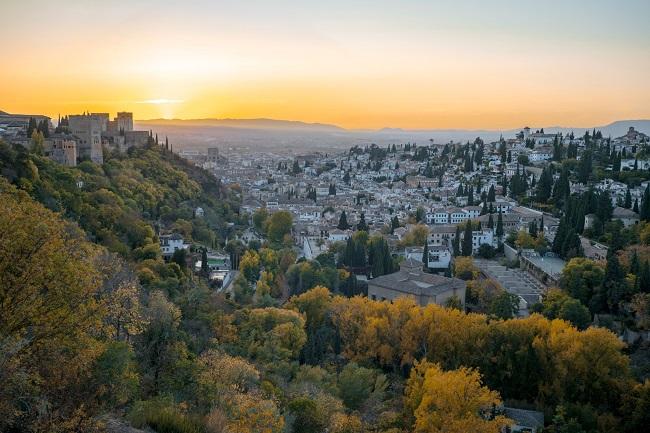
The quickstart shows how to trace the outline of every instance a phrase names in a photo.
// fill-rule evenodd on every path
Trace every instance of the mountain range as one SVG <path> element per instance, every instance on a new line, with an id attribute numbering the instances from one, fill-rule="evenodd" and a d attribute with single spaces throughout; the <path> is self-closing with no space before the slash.
<path id="1" fill-rule="evenodd" d="M 264 146 L 287 148 L 305 147 L 311 150 L 324 150 L 334 148 L 346 148 L 356 144 L 361 145 L 371 143 L 382 145 L 409 142 L 424 143 L 432 140 L 436 143 L 460 142 L 480 137 L 486 141 L 495 141 L 501 136 L 506 138 L 514 137 L 525 125 L 520 128 L 499 130 L 493 129 L 407 129 L 386 127 L 378 130 L 362 129 L 346 129 L 336 125 L 264 118 L 252 119 L 226 119 L 193 119 L 189 120 L 171 119 L 136 120 L 136 128 L 152 129 L 175 140 L 181 147 L 196 147 L 203 148 L 213 146 L 250 147 L 258 148 Z M 615 121 L 606 125 L 597 125 L 585 127 L 543 126 L 544 132 L 583 135 L 585 130 L 599 129 L 604 136 L 618 137 L 625 134 L 630 127 L 646 133 L 650 133 L 650 119 Z M 529 125 L 533 131 L 543 127 Z"/>

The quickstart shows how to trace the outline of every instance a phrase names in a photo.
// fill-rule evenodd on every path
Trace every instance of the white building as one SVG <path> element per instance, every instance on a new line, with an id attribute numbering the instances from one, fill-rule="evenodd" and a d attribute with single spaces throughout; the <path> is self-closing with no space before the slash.
<path id="1" fill-rule="evenodd" d="M 174 252 L 180 249 L 185 249 L 189 248 L 189 245 L 184 243 L 184 239 L 179 233 L 173 233 L 175 234 L 163 235 L 160 236 L 160 244 L 161 250 L 163 257 L 168 258 L 172 256 Z"/>

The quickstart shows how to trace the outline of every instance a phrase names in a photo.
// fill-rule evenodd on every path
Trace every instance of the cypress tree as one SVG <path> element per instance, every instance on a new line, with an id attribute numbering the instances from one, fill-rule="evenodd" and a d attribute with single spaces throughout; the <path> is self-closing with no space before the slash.
<path id="1" fill-rule="evenodd" d="M 607 305 L 610 311 L 615 313 L 618 311 L 619 303 L 624 300 L 626 294 L 627 284 L 625 281 L 625 272 L 620 263 L 617 254 L 610 250 L 608 254 L 606 267 L 605 270 L 605 277 L 603 283 L 603 292 L 606 296 L 607 301 Z"/>
<path id="2" fill-rule="evenodd" d="M 203 247 L 202 251 L 201 266 L 201 272 L 205 278 L 209 276 L 208 260 L 207 253 L 207 249 Z"/>
<path id="3" fill-rule="evenodd" d="M 429 260 L 428 241 L 428 239 L 425 239 L 423 253 L 422 257 L 423 265 L 423 271 L 426 272 L 429 270 L 428 264 Z"/>
<path id="4" fill-rule="evenodd" d="M 368 226 L 365 220 L 365 213 L 362 212 L 360 215 L 360 219 L 358 224 L 357 225 L 357 230 L 362 231 L 368 231 Z"/>
<path id="5" fill-rule="evenodd" d="M 498 214 L 496 229 L 495 233 L 499 240 L 503 237 L 504 233 L 503 222 L 502 218 L 502 214 L 501 210 Z"/>
<path id="6" fill-rule="evenodd" d="M 491 203 L 495 201 L 495 190 L 494 185 L 491 185 L 488 191 L 487 197 L 487 201 Z"/>
<path id="7" fill-rule="evenodd" d="M 472 238 L 472 226 L 471 221 L 467 221 L 466 227 L 465 227 L 463 240 L 462 247 L 462 256 L 472 256 L 473 245 Z"/>
<path id="8" fill-rule="evenodd" d="M 488 228 L 493 230 L 494 226 L 493 216 L 491 212 L 489 215 L 488 224 Z"/>
<path id="9" fill-rule="evenodd" d="M 347 217 L 346 212 L 347 211 L 343 210 L 340 216 L 339 222 L 338 223 L 337 228 L 341 230 L 345 230 L 349 229 L 349 225 L 347 221 Z"/>
<path id="10" fill-rule="evenodd" d="M 456 232 L 455 237 L 452 243 L 453 253 L 454 257 L 456 257 L 460 255 L 460 235 L 461 231 L 460 230 L 460 226 L 456 225 Z"/>
<path id="11" fill-rule="evenodd" d="M 650 293 L 650 266 L 647 260 L 643 262 L 640 268 L 639 283 L 639 290 L 644 293 Z"/>
<path id="12" fill-rule="evenodd" d="M 631 194 L 629 186 L 628 186 L 625 197 L 624 203 L 624 207 L 628 209 L 630 209 L 632 206 Z"/>
<path id="13" fill-rule="evenodd" d="M 558 255 L 563 255 L 563 249 L 564 243 L 568 233 L 568 230 L 565 216 L 562 216 L 560 220 L 559 225 L 554 238 L 551 250 Z"/>
<path id="14" fill-rule="evenodd" d="M 641 201 L 640 212 L 640 219 L 644 221 L 650 220 L 650 185 L 648 185 L 645 190 Z"/>

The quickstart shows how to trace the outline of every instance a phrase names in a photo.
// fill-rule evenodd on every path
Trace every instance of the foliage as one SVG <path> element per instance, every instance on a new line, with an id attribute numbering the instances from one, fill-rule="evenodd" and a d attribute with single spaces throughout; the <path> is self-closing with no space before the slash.
<path id="1" fill-rule="evenodd" d="M 501 403 L 498 393 L 483 386 L 479 372 L 464 367 L 457 370 L 443 371 L 439 365 L 426 362 L 421 362 L 412 371 L 406 388 L 406 405 L 412 412 L 414 419 L 413 431 L 418 433 L 451 432 L 458 433 L 472 431 L 478 432 L 499 431 L 511 423 L 504 416 L 491 416 L 490 411 Z"/>

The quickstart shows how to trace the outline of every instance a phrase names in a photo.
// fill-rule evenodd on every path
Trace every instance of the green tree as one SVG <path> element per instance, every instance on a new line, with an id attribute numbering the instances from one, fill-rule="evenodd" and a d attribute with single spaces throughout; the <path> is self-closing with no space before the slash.
<path id="1" fill-rule="evenodd" d="M 517 295 L 508 293 L 504 290 L 493 299 L 489 307 L 490 314 L 502 319 L 510 319 L 516 316 L 519 309 L 519 298 Z"/>
<path id="2" fill-rule="evenodd" d="M 344 403 L 349 409 L 354 410 L 359 409 L 362 404 L 368 399 L 375 388 L 378 379 L 384 375 L 378 375 L 376 371 L 356 365 L 356 363 L 352 362 L 346 365 L 341 372 L 338 379 L 339 394 Z"/>
<path id="3" fill-rule="evenodd" d="M 321 412 L 314 401 L 306 397 L 300 397 L 289 402 L 288 407 L 294 417 L 293 430 L 296 433 L 319 433 L 323 431 L 326 426 L 327 421 L 324 413 Z"/>
<path id="4" fill-rule="evenodd" d="M 344 209 L 341 213 L 337 228 L 341 230 L 347 230 L 349 229 L 349 225 L 347 219 L 346 211 Z"/>
<path id="5" fill-rule="evenodd" d="M 265 207 L 263 207 L 256 210 L 253 214 L 252 218 L 253 222 L 253 226 L 261 233 L 266 233 L 266 228 L 265 226 L 269 217 L 269 213 Z"/>
<path id="6" fill-rule="evenodd" d="M 290 212 L 286 211 L 277 211 L 272 214 L 268 221 L 267 230 L 267 235 L 270 241 L 278 244 L 283 242 L 286 235 L 290 234 L 293 226 L 293 218 Z"/>
<path id="7" fill-rule="evenodd" d="M 462 243 L 462 256 L 472 256 L 473 251 L 473 247 L 472 224 L 469 220 L 465 226 Z"/>
<path id="8" fill-rule="evenodd" d="M 357 230 L 359 231 L 363 231 L 367 232 L 369 228 L 365 220 L 365 214 L 362 212 L 361 212 L 359 221 L 357 225 Z"/>
<path id="9" fill-rule="evenodd" d="M 577 299 L 585 305 L 590 307 L 592 299 L 599 287 L 603 284 L 605 275 L 605 269 L 601 264 L 592 260 L 585 258 L 572 258 L 563 269 L 560 281 L 560 287 L 572 297 Z"/>

